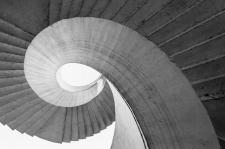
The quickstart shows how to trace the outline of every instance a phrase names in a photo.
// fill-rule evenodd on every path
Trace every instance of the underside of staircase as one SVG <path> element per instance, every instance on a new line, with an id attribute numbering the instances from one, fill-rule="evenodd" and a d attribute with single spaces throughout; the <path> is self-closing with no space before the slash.
<path id="1" fill-rule="evenodd" d="M 171 61 L 177 65 L 190 82 L 207 110 L 217 134 L 222 147 L 225 146 L 225 58 L 225 4 L 224 0 L 1 0 L 0 3 L 0 122 L 7 125 L 12 129 L 16 129 L 22 133 L 26 133 L 32 136 L 37 136 L 47 140 L 60 143 L 65 142 L 75 141 L 91 136 L 105 128 L 115 120 L 114 101 L 108 84 L 106 84 L 102 92 L 93 100 L 81 106 L 68 108 L 54 106 L 40 99 L 31 88 L 27 82 L 24 73 L 24 59 L 27 48 L 35 36 L 45 28 L 54 23 L 63 19 L 78 17 L 92 17 L 108 19 L 124 25 L 136 31 L 157 45 L 161 50 L 167 54 Z"/>

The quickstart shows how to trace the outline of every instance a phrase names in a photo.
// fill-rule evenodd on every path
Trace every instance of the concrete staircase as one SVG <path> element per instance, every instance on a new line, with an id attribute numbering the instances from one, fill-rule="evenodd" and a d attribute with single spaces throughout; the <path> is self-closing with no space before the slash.
<path id="1" fill-rule="evenodd" d="M 0 119 L 3 124 L 8 124 L 11 128 L 55 142 L 76 140 L 90 136 L 100 131 L 110 124 L 114 119 L 114 105 L 108 90 L 105 95 L 101 95 L 89 103 L 80 107 L 68 108 L 55 107 L 44 102 L 36 96 L 27 83 L 23 71 L 23 61 L 26 49 L 33 38 L 42 30 L 46 27 L 62 19 L 77 17 L 84 17 L 88 16 L 109 19 L 125 25 L 135 30 L 159 46 L 183 72 L 189 80 L 208 111 L 222 144 L 225 139 L 224 117 L 224 108 L 220 107 L 224 105 L 225 89 L 225 28 L 224 24 L 225 18 L 225 4 L 224 0 L 30 0 L 12 1 L 4 0 L 0 2 L 0 106 Z M 46 132 L 52 132 L 50 135 Z"/>

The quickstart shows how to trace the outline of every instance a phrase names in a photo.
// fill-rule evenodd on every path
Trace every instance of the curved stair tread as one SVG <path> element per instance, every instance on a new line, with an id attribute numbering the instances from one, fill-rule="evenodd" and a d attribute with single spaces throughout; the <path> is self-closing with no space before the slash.
<path id="1" fill-rule="evenodd" d="M 63 142 L 70 142 L 72 138 L 71 139 L 72 135 L 72 116 L 73 108 L 66 108 L 66 115 L 64 127 Z"/>
<path id="2" fill-rule="evenodd" d="M 10 128 L 14 130 L 15 129 L 21 124 L 29 118 L 36 112 L 40 109 L 46 104 L 41 101 L 36 99 L 32 100 L 34 101 L 29 102 L 5 115 L 3 118 L 4 123 L 8 125 Z"/>
<path id="3" fill-rule="evenodd" d="M 0 27 L 1 31 L 3 31 L 7 33 L 22 39 L 27 41 L 30 42 L 34 37 L 35 36 L 31 34 L 27 32 L 26 32 L 13 24 L 10 23 L 2 19 L 0 19 Z"/>
<path id="4" fill-rule="evenodd" d="M 46 123 L 41 129 L 37 131 L 35 135 L 43 139 L 54 142 L 58 143 L 62 143 L 63 138 L 64 124 L 66 113 L 66 108 L 62 107 L 60 107 L 56 112 Z"/>

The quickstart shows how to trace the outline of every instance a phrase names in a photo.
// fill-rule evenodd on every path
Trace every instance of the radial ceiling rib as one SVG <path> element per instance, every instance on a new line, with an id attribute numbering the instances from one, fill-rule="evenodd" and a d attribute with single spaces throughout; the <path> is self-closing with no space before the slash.
<path id="1" fill-rule="evenodd" d="M 30 41 L 34 38 L 34 34 L 33 36 L 32 34 L 25 31 L 15 25 L 8 22 L 2 19 L 0 19 L 0 30 L 6 33 L 13 35 L 29 42 L 32 42 Z"/>
<path id="2" fill-rule="evenodd" d="M 66 114 L 66 109 L 64 107 L 60 107 L 57 111 L 47 122 L 36 134 L 37 136 L 46 140 L 48 140 L 53 142 L 62 143 L 63 137 L 64 126 L 64 122 Z"/>
<path id="3" fill-rule="evenodd" d="M 126 2 L 128 0 L 111 0 L 107 7 L 101 15 L 100 17 L 105 19 L 109 19 L 113 17 Z"/>
<path id="4" fill-rule="evenodd" d="M 3 123 L 8 125 L 10 128 L 14 130 L 15 129 L 21 124 L 24 122 L 43 107 L 45 106 L 45 103 L 40 100 L 37 100 L 37 98 L 33 98 L 36 99 L 32 101 L 24 104 L 24 105 L 18 108 L 13 111 L 10 112 L 2 117 L 2 119 Z"/>
<path id="5" fill-rule="evenodd" d="M 126 20 L 135 13 L 143 7 L 148 1 L 149 0 L 128 0 L 125 4 L 120 10 L 112 19 L 113 21 L 121 23 L 125 20 Z"/>
<path id="6" fill-rule="evenodd" d="M 212 6 L 212 2 L 210 1 L 203 1 L 207 3 L 201 3 L 199 4 L 195 7 L 179 16 L 179 17 L 170 22 L 155 32 L 148 34 L 148 38 L 157 43 L 157 44 L 161 44 L 163 43 L 184 31 L 189 29 L 196 25 L 200 22 L 204 21 L 205 19 L 209 18 L 217 13 L 222 10 L 220 8 L 219 10 L 214 7 L 210 7 Z M 160 36 L 164 34 L 166 36 Z M 194 19 L 193 17 L 194 15 Z"/>
<path id="7" fill-rule="evenodd" d="M 72 136 L 72 126 L 73 128 L 72 121 L 72 116 L 73 108 L 66 108 L 66 114 L 64 127 L 63 142 L 69 142 L 73 139 L 71 138 Z"/>
<path id="8" fill-rule="evenodd" d="M 1 32 L 0 33 L 0 42 L 1 42 L 15 46 L 26 49 L 30 43 L 24 40 L 14 36 Z"/>
<path id="9" fill-rule="evenodd" d="M 63 0 L 61 5 L 60 14 L 60 19 L 65 19 L 69 17 L 69 12 L 72 4 L 74 0 Z"/>
<path id="10" fill-rule="evenodd" d="M 155 15 L 156 14 L 170 2 L 173 0 L 149 0 L 147 4 L 144 6 L 129 19 L 125 24 L 127 26 L 133 29 L 136 29 L 140 24 L 141 26 L 142 22 Z"/>
<path id="11" fill-rule="evenodd" d="M 50 0 L 49 3 L 49 25 L 50 25 L 60 20 L 60 16 L 61 8 L 62 0 Z"/>
<path id="12" fill-rule="evenodd" d="M 26 51 L 26 49 L 24 48 L 22 48 L 14 46 L 1 42 L 0 43 L 0 51 L 3 52 L 9 53 L 17 55 L 24 56 Z"/>
<path id="13" fill-rule="evenodd" d="M 190 11 L 205 1 L 203 0 L 197 0 L 199 1 L 193 0 L 182 0 L 184 1 L 178 0 L 173 0 L 172 2 L 167 5 L 160 11 L 146 20 L 139 26 L 138 25 L 137 31 L 143 35 L 148 37 L 149 36 L 152 34 L 156 33 L 172 22 L 174 22 L 176 19 Z"/>
<path id="14" fill-rule="evenodd" d="M 69 18 L 76 17 L 77 17 L 78 13 L 79 14 L 82 7 L 83 3 L 84 0 L 73 0 L 72 4 L 71 5 L 69 14 Z"/>
<path id="15" fill-rule="evenodd" d="M 109 4 L 111 0 L 97 0 L 96 3 L 92 9 L 89 15 L 88 16 L 94 17 L 98 17 L 102 14 Z"/>

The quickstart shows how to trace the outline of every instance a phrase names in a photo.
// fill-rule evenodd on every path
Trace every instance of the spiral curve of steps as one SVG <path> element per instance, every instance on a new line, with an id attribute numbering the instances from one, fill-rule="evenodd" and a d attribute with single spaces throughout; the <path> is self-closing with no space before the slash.
<path id="1" fill-rule="evenodd" d="M 212 121 L 222 144 L 225 137 L 224 105 L 225 89 L 225 70 L 224 66 L 225 62 L 225 29 L 224 25 L 225 17 L 225 4 L 223 0 L 19 0 L 4 0 L 0 2 L 0 107 L 0 120 L 3 124 L 7 124 L 12 128 L 31 135 L 46 136 L 45 129 L 52 130 L 53 134 L 49 135 L 46 139 L 55 142 L 67 142 L 84 138 L 100 131 L 114 121 L 114 105 L 111 93 L 105 95 L 104 98 L 98 97 L 86 105 L 75 108 L 67 108 L 55 107 L 39 99 L 30 88 L 26 81 L 23 70 L 24 68 L 23 63 L 26 50 L 33 38 L 46 27 L 54 23 L 63 19 L 77 17 L 94 17 L 108 19 L 125 25 L 135 30 L 153 42 L 165 52 L 170 58 L 183 72 L 190 82 L 205 106 Z M 107 115 L 100 117 L 96 117 L 99 111 L 91 112 L 96 107 L 104 107 L 110 106 L 101 110 L 107 110 Z M 92 124 L 92 129 L 87 128 L 82 125 L 77 128 L 69 127 L 74 123 L 84 124 L 85 121 L 88 125 Z M 40 122 L 33 121 L 41 115 Z M 78 121 L 74 122 L 74 115 L 77 115 Z M 90 119 L 83 119 L 85 115 L 89 115 Z M 62 121 L 57 126 L 55 121 Z M 107 93 L 110 92 L 108 86 L 106 86 Z M 80 134 L 72 134 L 78 130 Z M 88 109 L 89 113 L 81 111 L 87 111 L 84 109 Z M 43 118 L 42 115 L 47 112 Z M 31 106 L 32 108 L 27 111 Z"/>

